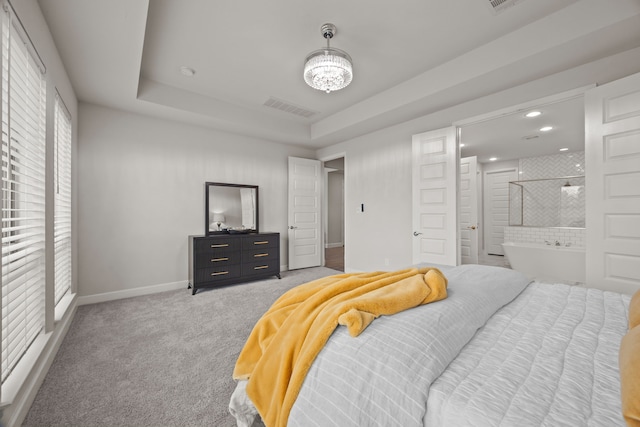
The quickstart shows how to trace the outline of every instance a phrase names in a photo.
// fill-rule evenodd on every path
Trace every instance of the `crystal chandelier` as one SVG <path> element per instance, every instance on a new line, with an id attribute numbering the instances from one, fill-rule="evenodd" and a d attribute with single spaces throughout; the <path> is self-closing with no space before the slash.
<path id="1" fill-rule="evenodd" d="M 327 41 L 326 48 L 319 49 L 309 54 L 305 60 L 304 75 L 305 82 L 310 86 L 315 89 L 321 90 L 327 93 L 341 89 L 347 86 L 351 83 L 353 75 L 351 57 L 345 52 L 339 49 L 333 48 L 329 45 L 330 40 L 336 33 L 336 27 L 332 24 L 326 23 L 321 28 L 321 33 Z"/>

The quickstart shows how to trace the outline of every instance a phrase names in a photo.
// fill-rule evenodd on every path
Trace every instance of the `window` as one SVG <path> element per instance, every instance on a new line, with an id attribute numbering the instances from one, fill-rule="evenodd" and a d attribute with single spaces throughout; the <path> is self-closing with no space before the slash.
<path id="1" fill-rule="evenodd" d="M 1 378 L 3 382 L 44 327 L 45 304 L 45 166 L 46 84 L 41 65 L 18 21 L 12 17 L 12 12 L 7 4 L 4 9 L 11 13 L 2 13 L 1 30 L 1 102 L 0 106 L 2 121 L 2 215 L 1 219 L 2 235 L 2 276 L 2 311 Z"/>
<path id="2" fill-rule="evenodd" d="M 54 194 L 55 202 L 54 225 L 55 269 L 55 305 L 70 291 L 72 275 L 71 250 L 71 152 L 72 128 L 70 115 L 60 96 L 56 93 L 54 112 Z"/>

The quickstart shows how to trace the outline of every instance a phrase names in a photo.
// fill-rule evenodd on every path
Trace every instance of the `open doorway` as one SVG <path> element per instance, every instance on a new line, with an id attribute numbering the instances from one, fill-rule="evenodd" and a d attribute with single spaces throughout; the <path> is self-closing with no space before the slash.
<path id="1" fill-rule="evenodd" d="M 345 271 L 345 230 L 344 207 L 344 177 L 345 167 L 344 156 L 324 162 L 325 180 L 325 205 L 326 209 L 325 214 L 324 240 L 325 244 L 325 266 L 340 271 Z"/>
<path id="2" fill-rule="evenodd" d="M 504 256 L 502 245 L 507 239 L 533 239 L 547 231 L 534 224 L 513 221 L 511 213 L 510 192 L 513 183 L 525 180 L 546 180 L 561 177 L 584 175 L 584 88 L 514 107 L 460 123 L 460 158 L 477 157 L 478 177 L 481 183 L 478 187 L 478 244 L 473 247 L 478 249 L 478 264 L 508 266 L 508 261 Z M 530 216 L 539 216 L 549 221 L 555 211 L 562 212 L 555 204 L 555 199 L 538 192 L 528 191 L 522 203 L 529 207 Z M 546 228 L 559 228 L 560 224 L 550 224 Z"/>

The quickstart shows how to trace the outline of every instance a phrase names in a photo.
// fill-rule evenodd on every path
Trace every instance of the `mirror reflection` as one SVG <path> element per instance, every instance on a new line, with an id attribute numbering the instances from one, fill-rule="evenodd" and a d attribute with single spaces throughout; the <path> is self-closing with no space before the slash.
<path id="1" fill-rule="evenodd" d="M 218 183 L 206 183 L 206 226 L 207 234 L 228 233 L 239 233 L 258 232 L 258 186 Z"/>

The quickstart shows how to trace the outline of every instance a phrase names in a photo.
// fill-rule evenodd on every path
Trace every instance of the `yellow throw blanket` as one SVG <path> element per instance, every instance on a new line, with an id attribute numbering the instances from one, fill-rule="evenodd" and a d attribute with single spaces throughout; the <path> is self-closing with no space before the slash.
<path id="1" fill-rule="evenodd" d="M 444 299 L 447 295 L 447 280 L 437 268 L 411 268 L 394 272 L 378 272 L 354 274 L 340 274 L 319 279 L 296 287 L 283 294 L 262 317 L 255 326 L 237 360 L 233 375 L 234 379 L 248 379 L 246 390 L 267 427 L 286 426 L 289 414 L 310 366 L 338 324 L 347 326 L 351 336 L 358 336 L 377 316 L 393 314 L 420 305 Z"/>

